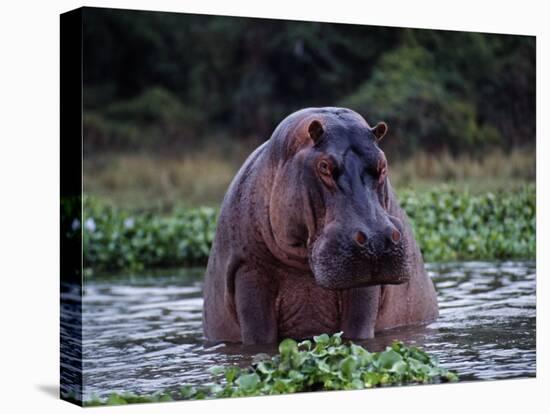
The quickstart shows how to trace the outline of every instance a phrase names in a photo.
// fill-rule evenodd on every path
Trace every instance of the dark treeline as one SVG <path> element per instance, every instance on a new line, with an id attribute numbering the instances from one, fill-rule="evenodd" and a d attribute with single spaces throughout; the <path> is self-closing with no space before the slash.
<path id="1" fill-rule="evenodd" d="M 432 152 L 475 153 L 488 148 L 510 149 L 535 144 L 535 37 L 304 22 L 87 8 L 84 13 L 84 62 L 85 150 L 94 152 L 143 150 L 159 152 L 192 147 L 216 141 L 265 140 L 279 121 L 290 112 L 306 106 L 345 105 L 363 114 L 371 124 L 384 119 L 390 126 L 390 138 L 385 147 L 405 157 L 418 149 Z"/>

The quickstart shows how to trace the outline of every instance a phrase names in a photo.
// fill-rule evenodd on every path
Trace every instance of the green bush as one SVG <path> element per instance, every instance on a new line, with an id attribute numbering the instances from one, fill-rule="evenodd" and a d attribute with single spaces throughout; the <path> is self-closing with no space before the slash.
<path id="1" fill-rule="evenodd" d="M 222 367 L 216 366 L 211 368 L 210 372 L 218 377 L 218 381 L 211 385 L 196 386 L 182 386 L 179 392 L 169 393 L 164 392 L 149 396 L 126 395 L 112 394 L 107 400 L 93 399 L 84 405 L 114 405 L 138 402 L 153 402 L 174 399 L 178 400 L 283 394 L 314 391 L 362 389 L 393 385 L 439 383 L 459 380 L 457 375 L 440 366 L 438 359 L 415 347 L 410 347 L 396 341 L 381 352 L 370 352 L 363 347 L 350 342 L 342 343 L 341 332 L 331 336 L 323 334 L 298 343 L 291 339 L 285 339 L 279 345 L 279 353 L 271 358 L 265 354 L 257 355 L 251 367 L 244 369 L 237 366 Z"/>
<path id="2" fill-rule="evenodd" d="M 475 195 L 445 187 L 419 193 L 412 190 L 401 191 L 399 195 L 400 203 L 407 213 L 426 261 L 514 259 L 535 258 L 535 185 L 529 185 L 518 191 L 489 193 Z M 155 267 L 202 265 L 206 264 L 215 232 L 217 212 L 214 208 L 175 209 L 168 217 L 155 212 L 135 213 L 119 209 L 93 198 L 85 197 L 83 220 L 84 265 L 89 275 L 91 271 L 120 270 L 138 270 Z"/>
<path id="3" fill-rule="evenodd" d="M 200 118 L 199 112 L 185 105 L 173 94 L 167 90 L 160 87 L 152 87 L 135 97 L 127 100 L 119 101 L 107 105 L 99 111 L 95 110 L 86 111 L 83 116 L 83 126 L 85 151 L 91 155 L 96 154 L 98 150 L 104 150 L 115 151 L 119 150 L 130 151 L 146 149 L 150 151 L 159 152 L 159 148 L 170 147 L 175 144 L 184 145 L 188 148 L 197 142 L 190 142 L 190 131 L 195 128 Z"/>
<path id="4" fill-rule="evenodd" d="M 448 70 L 438 65 L 433 54 L 418 45 L 405 45 L 383 55 L 370 78 L 360 85 L 357 91 L 343 100 L 341 104 L 355 109 L 361 113 L 368 114 L 371 124 L 384 119 L 390 126 L 392 139 L 384 144 L 388 150 L 401 157 L 410 155 L 419 148 L 435 152 L 447 150 L 454 154 L 464 151 L 474 151 L 478 153 L 482 147 L 498 144 L 501 140 L 496 127 L 478 122 L 480 117 L 473 101 L 456 93 L 447 85 L 447 81 L 441 72 Z"/>

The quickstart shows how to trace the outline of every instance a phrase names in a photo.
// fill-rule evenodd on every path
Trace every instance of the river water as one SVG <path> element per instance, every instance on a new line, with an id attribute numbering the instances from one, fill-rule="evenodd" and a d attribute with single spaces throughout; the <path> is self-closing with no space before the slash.
<path id="1" fill-rule="evenodd" d="M 204 342 L 201 329 L 201 288 L 203 269 L 192 269 L 171 274 L 134 277 L 118 276 L 86 282 L 82 309 L 83 371 L 83 395 L 85 400 L 95 397 L 104 397 L 113 392 L 153 393 L 157 391 L 177 388 L 183 384 L 198 384 L 211 381 L 211 377 L 207 370 L 210 366 L 229 364 L 248 365 L 257 352 L 275 352 L 275 347 L 230 345 L 209 345 Z M 438 356 L 443 366 L 457 372 L 461 380 L 487 380 L 536 376 L 536 337 L 535 262 L 459 262 L 459 263 L 427 264 L 428 271 L 436 285 L 440 308 L 440 316 L 437 321 L 426 326 L 402 328 L 387 331 L 373 339 L 360 343 L 372 351 L 380 351 L 395 338 L 411 345 L 417 345 Z"/>

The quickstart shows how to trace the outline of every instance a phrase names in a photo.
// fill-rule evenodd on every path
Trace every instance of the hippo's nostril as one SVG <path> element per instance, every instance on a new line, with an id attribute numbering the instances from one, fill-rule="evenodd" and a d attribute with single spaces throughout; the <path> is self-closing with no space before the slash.
<path id="1" fill-rule="evenodd" d="M 361 231 L 357 231 L 354 237 L 355 242 L 360 246 L 364 246 L 367 241 L 367 238 L 365 234 Z"/>
<path id="2" fill-rule="evenodd" d="M 398 230 L 394 228 L 391 233 L 391 239 L 393 243 L 397 243 L 399 242 L 401 238 L 401 234 Z"/>

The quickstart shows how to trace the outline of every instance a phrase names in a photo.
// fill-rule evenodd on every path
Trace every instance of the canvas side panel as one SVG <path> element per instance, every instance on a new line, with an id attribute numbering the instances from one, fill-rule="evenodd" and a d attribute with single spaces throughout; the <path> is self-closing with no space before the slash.
<path id="1" fill-rule="evenodd" d="M 60 364 L 60 397 L 81 406 L 83 397 L 82 342 L 82 133 L 82 8 L 65 13 L 60 16 L 60 173 L 61 198 L 60 203 L 61 224 L 60 235 Z"/>

